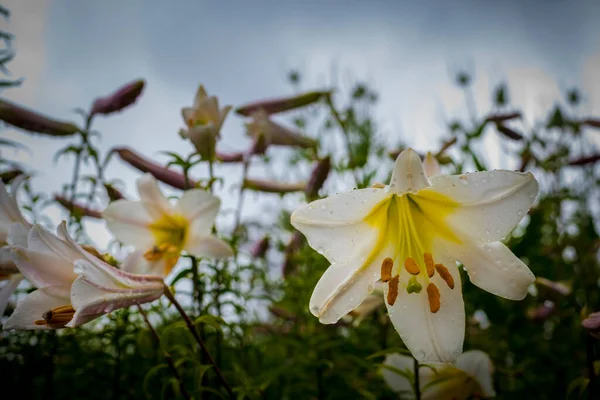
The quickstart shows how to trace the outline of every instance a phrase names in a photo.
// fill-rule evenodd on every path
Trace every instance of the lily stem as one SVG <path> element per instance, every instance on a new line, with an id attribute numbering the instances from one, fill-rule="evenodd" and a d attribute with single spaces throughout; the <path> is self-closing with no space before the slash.
<path id="1" fill-rule="evenodd" d="M 176 367 L 173 359 L 169 352 L 163 349 L 163 354 L 172 372 L 179 384 L 181 395 L 187 400 L 192 400 L 190 395 L 185 388 L 181 377 Z M 150 322 L 145 312 L 142 307 L 138 303 L 137 307 L 145 322 L 159 347 L 160 349 L 160 338 L 157 332 Z"/>
<path id="2" fill-rule="evenodd" d="M 592 336 L 586 333 L 586 361 L 588 372 L 588 377 L 589 381 L 588 386 L 588 399 L 596 399 L 596 392 L 595 388 L 596 382 L 596 375 L 594 365 L 594 340 Z"/>
<path id="3" fill-rule="evenodd" d="M 233 232 L 235 233 L 239 227 L 241 222 L 241 218 L 242 210 L 244 199 L 244 187 L 245 181 L 247 177 L 250 161 L 251 154 L 245 154 L 243 164 L 242 179 L 241 186 L 239 195 L 238 202 L 236 209 L 235 220 Z"/>
<path id="4" fill-rule="evenodd" d="M 420 384 L 419 371 L 419 363 L 415 357 L 414 359 L 414 376 L 415 388 L 414 386 L 415 394 L 415 399 L 417 400 L 421 400 Z"/>
<path id="5" fill-rule="evenodd" d="M 217 375 L 226 389 L 229 395 L 233 398 L 234 396 L 232 389 L 227 382 L 221 371 L 210 354 L 205 344 L 198 334 L 193 323 L 178 301 L 176 299 L 171 291 L 167 285 L 164 285 L 164 294 L 175 307 L 180 314 L 184 320 L 188 329 L 192 334 L 195 340 L 202 350 L 210 363 L 213 367 Z"/>

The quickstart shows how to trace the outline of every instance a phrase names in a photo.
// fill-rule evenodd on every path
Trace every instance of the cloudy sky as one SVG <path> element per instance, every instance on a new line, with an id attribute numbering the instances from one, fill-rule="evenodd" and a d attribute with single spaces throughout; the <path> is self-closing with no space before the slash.
<path id="1" fill-rule="evenodd" d="M 161 161 L 159 150 L 189 152 L 189 145 L 175 134 L 181 126 L 180 108 L 190 104 L 199 82 L 226 104 L 238 105 L 259 98 L 278 96 L 292 93 L 285 79 L 290 68 L 298 69 L 305 74 L 304 89 L 314 89 L 330 85 L 332 74 L 344 85 L 356 79 L 370 83 L 381 95 L 376 115 L 385 137 L 391 144 L 400 138 L 420 150 L 434 149 L 448 117 L 465 105 L 461 94 L 451 83 L 452 73 L 465 68 L 476 75 L 474 93 L 481 107 L 487 107 L 492 87 L 504 80 L 510 84 L 512 101 L 531 115 L 553 103 L 566 89 L 578 85 L 586 94 L 585 112 L 600 111 L 600 9 L 599 1 L 443 1 L 230 1 L 120 1 L 15 0 L 4 2 L 13 14 L 1 27 L 15 34 L 16 59 L 9 65 L 14 77 L 25 77 L 22 87 L 2 93 L 10 99 L 56 117 L 81 123 L 72 108 L 89 106 L 95 97 L 107 94 L 120 85 L 136 78 L 144 78 L 148 85 L 136 106 L 120 114 L 97 120 L 94 127 L 103 133 L 102 150 L 124 144 Z M 71 178 L 72 160 L 65 159 L 57 165 L 52 164 L 53 153 L 65 143 L 4 129 L 1 134 L 24 142 L 32 152 L 6 155 L 27 162 L 37 174 L 33 181 L 37 190 L 52 191 Z M 248 144 L 240 119 L 232 115 L 224 125 L 222 150 L 244 149 Z M 121 177 L 128 185 L 128 193 L 134 194 L 132 182 L 138 174 L 117 162 L 108 172 L 109 178 Z M 503 158 L 492 159 L 493 168 L 510 167 Z M 236 203 L 223 192 L 226 209 Z M 100 243 L 108 237 L 98 232 Z"/>

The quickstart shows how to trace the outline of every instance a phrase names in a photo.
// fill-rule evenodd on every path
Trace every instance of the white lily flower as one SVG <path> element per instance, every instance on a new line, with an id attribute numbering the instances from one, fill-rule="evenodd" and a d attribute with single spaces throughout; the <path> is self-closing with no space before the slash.
<path id="1" fill-rule="evenodd" d="M 119 200 L 111 203 L 103 213 L 110 231 L 121 241 L 143 251 L 145 259 L 153 263 L 160 261 L 165 277 L 177 263 L 182 249 L 197 257 L 225 258 L 234 255 L 231 246 L 210 234 L 220 206 L 220 199 L 205 190 L 195 189 L 186 191 L 173 206 L 160 190 L 157 182 L 149 173 L 137 179 L 140 201 Z M 156 264 L 147 268 L 156 272 Z"/>
<path id="2" fill-rule="evenodd" d="M 0 180 L 0 282 L 5 281 L 4 285 L 0 289 L 0 316 L 4 315 L 5 310 L 11 296 L 17 288 L 23 277 L 10 258 L 8 252 L 7 245 L 22 244 L 22 231 L 32 227 L 22 214 L 18 206 L 17 197 L 18 189 L 26 177 L 20 176 L 13 180 L 9 194 L 4 183 Z M 17 224 L 21 228 L 16 228 L 20 235 L 15 235 L 11 238 L 9 235 L 10 227 Z"/>
<path id="3" fill-rule="evenodd" d="M 375 283 L 374 291 L 366 297 L 360 305 L 353 310 L 348 313 L 348 316 L 352 318 L 352 322 L 354 326 L 358 326 L 363 320 L 374 312 L 381 307 L 384 307 L 383 290 L 383 283 L 379 281 Z"/>
<path id="4" fill-rule="evenodd" d="M 53 329 L 65 327 L 76 327 L 114 310 L 155 300 L 163 294 L 164 282 L 161 276 L 137 275 L 122 271 L 107 264 L 83 249 L 68 234 L 65 221 L 57 229 L 58 237 L 47 231 L 39 225 L 35 225 L 29 230 L 26 247 L 16 245 L 10 246 L 11 256 L 20 271 L 37 289 L 22 299 L 4 325 L 4 329 Z"/>
<path id="5" fill-rule="evenodd" d="M 232 107 L 227 106 L 220 109 L 218 100 L 216 96 L 208 96 L 203 86 L 200 85 L 196 94 L 193 107 L 187 107 L 182 109 L 182 115 L 186 124 L 188 129 L 179 131 L 182 137 L 190 139 L 198 151 L 204 158 L 213 159 L 216 142 L 220 136 L 220 131 L 224 121 Z"/>
<path id="6" fill-rule="evenodd" d="M 308 243 L 332 263 L 316 286 L 310 301 L 310 311 L 325 324 L 334 323 L 359 305 L 373 290 L 375 282 L 381 279 L 385 284 L 384 289 L 389 316 L 407 347 L 420 362 L 453 362 L 462 351 L 465 326 L 465 316 L 459 271 L 454 261 L 462 262 L 474 284 L 491 293 L 508 299 L 519 300 L 526 296 L 528 287 L 534 280 L 533 274 L 500 240 L 510 233 L 522 218 L 535 199 L 539 187 L 532 174 L 501 170 L 453 176 L 437 175 L 427 178 L 418 154 L 409 148 L 398 156 L 389 187 L 354 190 L 348 193 L 337 194 L 301 207 L 291 215 L 291 224 L 307 236 Z"/>
<path id="7" fill-rule="evenodd" d="M 458 357 L 455 365 L 433 366 L 419 366 L 419 384 L 422 400 L 464 400 L 483 397 L 487 398 L 496 397 L 492 379 L 493 365 L 488 355 L 478 349 L 465 352 Z M 393 391 L 398 393 L 401 399 L 415 399 L 413 382 L 407 378 L 414 376 L 414 358 L 398 354 L 389 354 L 386 358 L 382 372 L 384 380 Z"/>

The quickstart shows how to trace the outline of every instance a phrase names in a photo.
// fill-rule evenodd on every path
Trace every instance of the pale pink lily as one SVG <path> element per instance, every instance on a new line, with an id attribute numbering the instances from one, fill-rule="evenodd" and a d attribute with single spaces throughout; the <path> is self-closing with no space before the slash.
<path id="1" fill-rule="evenodd" d="M 153 301 L 163 295 L 164 283 L 161 276 L 137 275 L 122 271 L 107 264 L 83 249 L 68 234 L 65 221 L 59 225 L 56 236 L 38 225 L 34 225 L 29 231 L 27 237 L 27 247 L 15 245 L 10 246 L 10 256 L 21 272 L 37 289 L 22 299 L 4 325 L 4 329 L 53 329 L 79 326 L 114 310 Z"/>
<path id="2" fill-rule="evenodd" d="M 391 320 L 408 348 L 419 362 L 454 362 L 462 350 L 465 326 L 465 316 L 459 272 L 455 262 L 462 262 L 472 282 L 488 292 L 508 299 L 519 300 L 525 297 L 534 277 L 528 267 L 500 242 L 521 220 L 537 196 L 538 186 L 532 174 L 501 170 L 478 172 L 454 176 L 438 174 L 428 178 L 417 153 L 409 148 L 398 156 L 389 185 L 337 194 L 298 208 L 291 216 L 291 224 L 307 236 L 309 244 L 332 263 L 316 286 L 310 301 L 310 310 L 323 323 L 332 324 L 359 305 L 373 290 L 375 282 L 383 280 L 386 304 Z"/>
<path id="3" fill-rule="evenodd" d="M 19 225 L 21 230 L 28 230 L 31 226 L 22 214 L 18 206 L 17 197 L 18 190 L 25 178 L 22 175 L 13 180 L 9 194 L 4 183 L 0 180 L 0 282 L 5 282 L 0 289 L 0 317 L 4 314 L 7 305 L 11 296 L 17 288 L 23 277 L 10 258 L 8 252 L 6 245 L 17 244 L 21 244 L 23 235 L 17 235 L 12 239 L 9 238 L 9 232 L 12 225 Z"/>
<path id="4" fill-rule="evenodd" d="M 180 130 L 180 135 L 184 138 L 189 138 L 199 153 L 205 158 L 210 160 L 214 159 L 216 142 L 219 138 L 222 125 L 232 107 L 230 105 L 219 109 L 219 103 L 216 96 L 208 96 L 204 86 L 200 85 L 197 91 L 193 107 L 186 107 L 181 110 L 183 118 L 188 128 Z"/>
<path id="5" fill-rule="evenodd" d="M 493 398 L 496 394 L 493 385 L 493 365 L 488 355 L 480 350 L 469 350 L 459 356 L 454 365 L 421 365 L 419 369 L 419 384 L 422 400 L 464 400 L 476 398 Z M 386 358 L 382 371 L 383 377 L 388 386 L 399 395 L 399 399 L 414 399 L 414 361 L 412 357 L 398 354 L 389 354 Z"/>
<path id="6" fill-rule="evenodd" d="M 158 272 L 158 261 L 162 265 L 163 275 L 167 275 L 178 261 L 182 250 L 199 257 L 222 258 L 232 256 L 233 252 L 228 244 L 210 234 L 220 207 L 220 199 L 205 190 L 195 189 L 186 191 L 174 205 L 161 192 L 156 180 L 148 174 L 137 179 L 137 186 L 140 197 L 140 201 L 118 200 L 111 203 L 103 213 L 109 229 L 117 239 L 142 251 L 146 260 L 153 264 L 143 268 Z"/>

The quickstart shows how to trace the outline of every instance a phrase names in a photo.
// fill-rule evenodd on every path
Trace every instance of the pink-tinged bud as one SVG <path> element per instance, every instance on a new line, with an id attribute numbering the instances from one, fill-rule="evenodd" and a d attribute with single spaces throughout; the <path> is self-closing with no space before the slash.
<path id="1" fill-rule="evenodd" d="M 520 119 L 521 117 L 521 113 L 519 112 L 512 112 L 514 113 L 499 114 L 495 114 L 489 115 L 486 119 L 486 121 L 496 123 L 498 124 L 507 121 L 515 119 Z"/>
<path id="2" fill-rule="evenodd" d="M 270 120 L 268 116 L 263 112 L 258 112 L 253 115 L 253 122 L 246 124 L 247 130 L 247 134 L 255 140 L 253 154 L 262 154 L 269 145 L 275 145 L 304 148 L 308 149 L 317 147 L 317 143 L 314 139 L 304 136 L 293 130 Z"/>
<path id="3" fill-rule="evenodd" d="M 21 129 L 31 132 L 39 133 L 57 137 L 71 136 L 80 131 L 79 127 L 71 123 L 55 120 L 18 105 L 0 99 L 0 120 Z"/>
<path id="4" fill-rule="evenodd" d="M 331 168 L 331 159 L 329 155 L 327 157 L 319 161 L 313 170 L 310 178 L 306 187 L 305 192 L 307 199 L 312 200 L 317 198 L 319 190 L 321 189 L 330 172 Z"/>
<path id="5" fill-rule="evenodd" d="M 541 305 L 527 310 L 527 316 L 530 320 L 538 322 L 542 322 L 546 320 L 553 315 L 556 309 L 554 302 L 547 300 Z"/>
<path id="6" fill-rule="evenodd" d="M 261 240 L 256 243 L 252 249 L 251 253 L 254 258 L 264 258 L 270 246 L 270 240 L 269 236 L 264 236 Z"/>
<path id="7" fill-rule="evenodd" d="M 566 296 L 570 295 L 571 291 L 571 287 L 563 283 L 559 282 L 555 282 L 545 278 L 541 277 L 537 277 L 535 281 L 536 286 L 538 290 L 539 296 L 543 298 L 548 298 L 555 299 L 561 296 Z"/>
<path id="8" fill-rule="evenodd" d="M 250 116 L 255 113 L 262 110 L 268 115 L 270 115 L 306 106 L 319 101 L 327 96 L 331 95 L 332 91 L 314 91 L 295 96 L 257 101 L 240 107 L 235 110 L 237 114 L 245 116 Z"/>
<path id="9" fill-rule="evenodd" d="M 284 252 L 285 256 L 284 262 L 282 270 L 284 277 L 286 277 L 294 273 L 297 266 L 295 260 L 295 254 L 299 251 L 302 246 L 304 242 L 304 236 L 298 230 L 294 230 Z"/>
<path id="10" fill-rule="evenodd" d="M 227 153 L 223 153 L 217 152 L 216 155 L 216 159 L 221 162 L 224 163 L 235 163 L 244 161 L 244 157 L 245 153 L 243 152 Z"/>
<path id="11" fill-rule="evenodd" d="M 581 325 L 593 336 L 600 339 L 600 312 L 596 312 L 591 314 L 587 318 L 582 321 Z"/>
<path id="12" fill-rule="evenodd" d="M 105 182 L 104 186 L 108 196 L 111 202 L 114 201 L 124 199 L 125 197 L 121 192 L 112 185 Z"/>
<path id="13" fill-rule="evenodd" d="M 162 166 L 136 153 L 132 149 L 121 147 L 123 148 L 114 148 L 112 151 L 116 152 L 120 157 L 124 161 L 140 171 L 149 173 L 158 180 L 171 186 L 177 189 L 184 190 L 195 187 L 197 186 L 197 182 L 190 180 L 186 183 L 185 176 L 168 168 Z"/>
<path id="14" fill-rule="evenodd" d="M 103 114 L 105 115 L 120 111 L 133 104 L 134 104 L 143 91 L 145 84 L 145 80 L 137 80 L 121 86 L 117 91 L 107 96 L 95 99 L 93 104 L 91 113 L 92 115 L 99 114 Z"/>
<path id="15" fill-rule="evenodd" d="M 251 190 L 264 192 L 269 193 L 275 193 L 282 194 L 296 192 L 305 190 L 306 185 L 307 184 L 303 182 L 299 183 L 283 183 L 268 181 L 253 179 L 245 179 L 243 184 L 243 188 Z"/>
<path id="16" fill-rule="evenodd" d="M 587 126 L 596 128 L 600 128 L 600 119 L 590 118 L 588 118 L 582 121 L 583 126 L 584 125 L 588 125 Z"/>
<path id="17" fill-rule="evenodd" d="M 23 174 L 24 172 L 18 169 L 11 169 L 13 170 L 8 170 L 1 173 L 0 174 L 1 179 L 4 184 L 9 183 L 14 179 L 19 176 Z"/>
<path id="18" fill-rule="evenodd" d="M 96 219 L 102 219 L 102 214 L 100 212 L 78 204 L 74 202 L 69 200 L 63 196 L 59 195 L 55 195 L 54 198 L 56 202 L 57 202 L 72 214 L 76 216 L 85 216 Z"/>
<path id="19" fill-rule="evenodd" d="M 292 321 L 296 320 L 296 315 L 293 313 L 283 308 L 272 305 L 270 307 L 269 305 L 269 310 L 272 314 L 276 316 L 287 320 Z"/>
<path id="20" fill-rule="evenodd" d="M 507 127 L 503 125 L 497 124 L 496 127 L 498 131 L 506 137 L 512 140 L 518 141 L 523 139 L 523 136 L 512 129 Z"/>
<path id="21" fill-rule="evenodd" d="M 595 154 L 593 155 L 576 159 L 569 162 L 569 165 L 576 166 L 585 165 L 594 163 L 598 161 L 600 161 L 600 154 Z"/>

